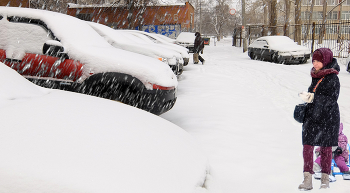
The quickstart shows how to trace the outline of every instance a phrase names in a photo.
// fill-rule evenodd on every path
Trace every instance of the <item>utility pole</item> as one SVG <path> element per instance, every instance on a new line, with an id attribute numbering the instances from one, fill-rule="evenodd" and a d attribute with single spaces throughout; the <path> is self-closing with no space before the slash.
<path id="1" fill-rule="evenodd" d="M 246 52 L 247 50 L 247 44 L 246 33 L 245 29 L 246 25 L 245 7 L 245 0 L 242 0 L 242 31 L 243 47 L 243 52 Z"/>

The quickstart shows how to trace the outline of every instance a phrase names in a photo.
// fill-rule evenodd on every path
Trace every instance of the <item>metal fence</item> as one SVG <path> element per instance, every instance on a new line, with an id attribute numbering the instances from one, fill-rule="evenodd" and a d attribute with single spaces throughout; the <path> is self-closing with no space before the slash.
<path id="1" fill-rule="evenodd" d="M 317 48 L 324 47 L 330 48 L 332 50 L 335 57 L 344 58 L 348 57 L 350 52 L 350 20 L 344 20 L 340 22 L 336 22 L 328 21 L 324 24 L 321 22 L 315 22 L 311 24 L 291 25 L 287 27 L 286 25 L 282 26 L 275 26 L 271 27 L 262 25 L 250 25 L 246 26 L 248 38 L 248 45 L 256 39 L 265 35 L 270 35 L 272 28 L 276 30 L 277 35 L 284 35 L 289 37 L 297 42 L 298 36 L 296 28 L 300 26 L 301 28 L 301 34 L 298 35 L 301 40 L 301 45 L 308 47 L 312 51 L 316 50 Z M 240 26 L 234 29 L 233 35 L 233 39 L 232 46 L 242 46 L 242 27 Z"/>

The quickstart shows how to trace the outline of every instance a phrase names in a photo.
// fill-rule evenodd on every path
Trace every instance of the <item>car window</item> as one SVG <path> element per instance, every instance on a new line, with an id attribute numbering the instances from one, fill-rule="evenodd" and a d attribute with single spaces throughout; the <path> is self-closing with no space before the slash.
<path id="1" fill-rule="evenodd" d="M 259 40 L 260 45 L 268 45 L 268 42 L 265 40 Z"/>
<path id="2" fill-rule="evenodd" d="M 3 18 L 2 14 L 1 16 L 0 14 L 0 20 L 4 19 Z"/>
<path id="3" fill-rule="evenodd" d="M 34 23 L 18 22 L 10 18 L 9 19 L 10 23 L 7 23 L 7 27 L 6 34 L 7 38 L 6 42 L 7 46 L 7 54 L 18 53 L 27 53 L 42 54 L 43 44 L 48 40 L 53 40 L 50 34 L 50 32 L 41 25 Z M 6 56 L 9 57 L 14 57 L 12 56 Z"/>
<path id="4" fill-rule="evenodd" d="M 157 43 L 162 43 L 160 41 L 148 35 L 144 35 L 147 37 L 152 41 L 154 41 L 152 42 L 159 44 Z"/>
<path id="5" fill-rule="evenodd" d="M 256 40 L 253 45 L 258 48 L 262 48 L 263 46 L 268 45 L 267 41 L 265 40 Z"/>

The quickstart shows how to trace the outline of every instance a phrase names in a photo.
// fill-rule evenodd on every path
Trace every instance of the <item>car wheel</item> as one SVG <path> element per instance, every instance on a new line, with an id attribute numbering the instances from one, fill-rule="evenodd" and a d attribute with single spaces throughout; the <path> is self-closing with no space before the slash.
<path id="1" fill-rule="evenodd" d="M 189 58 L 184 58 L 184 64 L 182 65 L 186 66 L 187 66 L 187 65 L 189 62 Z"/>
<path id="2" fill-rule="evenodd" d="M 277 56 L 279 55 L 275 53 L 275 54 L 272 55 L 272 62 L 279 64 L 288 64 L 284 62 L 287 62 L 279 57 L 281 56 Z"/>
<path id="3" fill-rule="evenodd" d="M 347 67 L 346 71 L 350 72 L 350 61 L 347 65 Z"/>
<path id="4" fill-rule="evenodd" d="M 256 55 L 252 52 L 250 52 L 249 55 L 250 58 L 254 60 L 256 59 L 255 56 Z"/>
<path id="5" fill-rule="evenodd" d="M 278 54 L 274 53 L 271 58 L 271 61 L 275 63 L 280 63 L 280 60 L 278 58 Z"/>
<path id="6" fill-rule="evenodd" d="M 308 61 L 307 60 L 305 57 L 304 59 L 299 61 L 299 64 L 304 64 Z"/>

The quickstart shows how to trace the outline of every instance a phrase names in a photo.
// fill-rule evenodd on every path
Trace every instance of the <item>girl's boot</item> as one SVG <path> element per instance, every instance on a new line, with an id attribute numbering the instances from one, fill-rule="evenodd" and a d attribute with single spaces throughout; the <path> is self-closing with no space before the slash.
<path id="1" fill-rule="evenodd" d="M 308 172 L 304 172 L 304 179 L 303 183 L 299 185 L 298 189 L 301 190 L 309 190 L 313 189 L 312 184 L 312 174 Z"/>
<path id="2" fill-rule="evenodd" d="M 320 189 L 324 189 L 329 188 L 329 175 L 325 173 L 322 173 L 321 178 L 321 184 Z"/>

